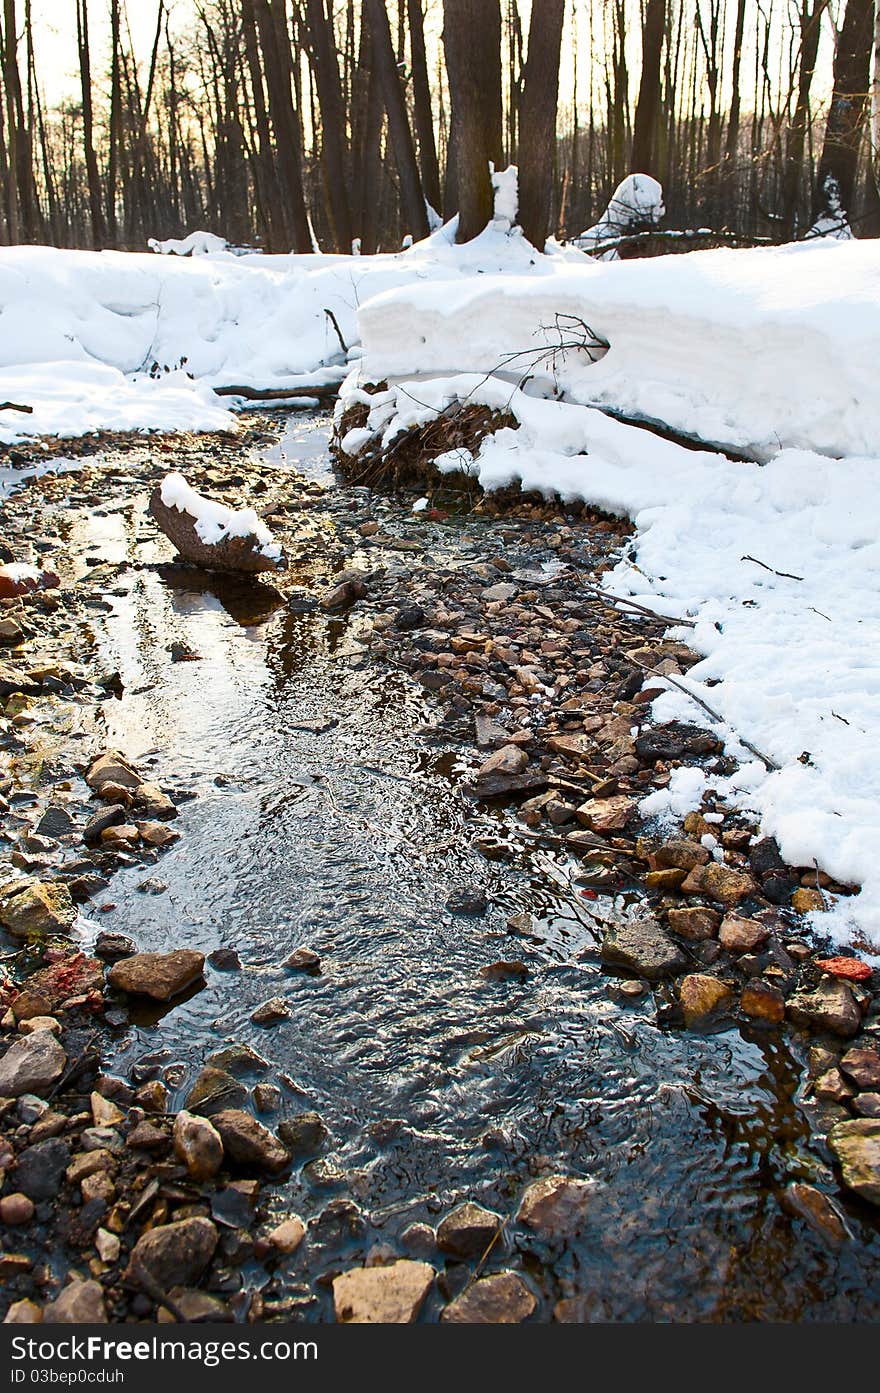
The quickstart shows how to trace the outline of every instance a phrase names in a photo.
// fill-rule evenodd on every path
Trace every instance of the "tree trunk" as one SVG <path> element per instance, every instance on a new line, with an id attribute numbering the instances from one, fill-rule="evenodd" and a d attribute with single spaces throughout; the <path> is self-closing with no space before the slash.
<path id="1" fill-rule="evenodd" d="M 241 9 L 245 55 L 250 81 L 258 148 L 255 154 L 255 176 L 267 250 L 271 252 L 279 252 L 289 247 L 291 239 L 287 233 L 282 196 L 274 159 L 268 113 L 264 93 L 256 24 L 252 0 L 241 0 Z"/>
<path id="2" fill-rule="evenodd" d="M 91 74 L 87 0 L 77 0 L 77 32 L 82 100 L 83 139 L 93 246 L 98 249 L 106 244 L 107 236 L 101 185 L 93 134 L 92 86 Z"/>
<path id="3" fill-rule="evenodd" d="M 306 0 L 306 11 L 313 69 L 318 92 L 321 116 L 321 145 L 328 204 L 336 249 L 341 252 L 351 253 L 352 232 L 345 153 L 345 116 L 332 26 L 324 8 L 323 0 Z"/>
<path id="4" fill-rule="evenodd" d="M 364 0 L 364 7 L 369 17 L 372 42 L 373 61 L 384 100 L 390 134 L 400 185 L 401 204 L 407 232 L 416 240 L 423 240 L 429 233 L 427 215 L 412 135 L 392 42 L 386 5 L 380 0 Z"/>
<path id="5" fill-rule="evenodd" d="M 459 218 L 458 241 L 469 241 L 483 231 L 493 214 L 493 196 L 489 164 L 500 163 L 502 142 L 501 109 L 500 0 L 444 0 L 444 22 L 443 37 L 452 108 L 451 133 Z M 491 55 L 497 37 L 497 60 Z"/>
<path id="6" fill-rule="evenodd" d="M 291 52 L 283 0 L 252 0 L 257 24 L 267 86 L 269 113 L 275 137 L 278 166 L 287 217 L 292 236 L 294 252 L 303 253 L 312 251 L 312 241 L 305 204 L 302 175 L 299 121 L 293 103 L 291 87 Z"/>
<path id="7" fill-rule="evenodd" d="M 519 222 L 527 239 L 540 250 L 544 248 L 550 229 L 550 214 L 556 146 L 556 125 L 561 41 L 566 0 L 541 0 L 541 4 L 533 4 L 529 30 L 528 54 L 525 66 L 519 128 Z"/>
<path id="8" fill-rule="evenodd" d="M 660 78 L 666 14 L 666 0 L 647 0 L 642 27 L 642 70 L 636 108 L 631 157 L 631 171 L 658 175 L 656 164 L 658 149 L 657 126 L 660 107 Z"/>
<path id="9" fill-rule="evenodd" d="M 15 0 L 4 0 L 4 31 L 3 66 L 6 124 L 6 197 L 7 221 L 10 244 L 18 243 L 20 239 L 20 210 L 18 184 L 19 147 L 20 139 L 15 94 L 19 83 L 17 63 L 17 40 Z"/>
<path id="10" fill-rule="evenodd" d="M 833 90 L 816 184 L 813 209 L 817 217 L 833 208 L 835 196 L 843 212 L 849 217 L 852 213 L 860 144 L 864 125 L 870 76 L 870 61 L 873 39 L 874 0 L 848 0 L 834 60 Z"/>
<path id="11" fill-rule="evenodd" d="M 734 34 L 734 45 L 731 87 L 731 98 L 728 119 L 728 127 L 725 144 L 725 161 L 729 163 L 735 160 L 738 145 L 741 104 L 740 79 L 745 18 L 746 0 L 738 0 Z"/>
<path id="12" fill-rule="evenodd" d="M 408 12 L 410 39 L 414 116 L 418 142 L 421 179 L 425 197 L 433 209 L 439 212 L 441 204 L 440 182 L 424 32 L 422 0 L 408 0 Z"/>
<path id="13" fill-rule="evenodd" d="M 808 0 L 802 0 L 799 17 L 800 35 L 800 51 L 797 92 L 795 108 L 787 135 L 783 176 L 783 220 L 786 233 L 793 238 L 798 232 L 798 210 L 804 173 L 804 158 L 810 108 L 810 93 L 817 59 L 822 18 L 829 0 L 814 0 L 811 9 Z"/>

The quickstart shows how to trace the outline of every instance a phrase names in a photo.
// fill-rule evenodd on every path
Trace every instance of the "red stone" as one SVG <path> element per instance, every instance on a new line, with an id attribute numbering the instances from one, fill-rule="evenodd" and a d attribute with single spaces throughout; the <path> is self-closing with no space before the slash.
<path id="1" fill-rule="evenodd" d="M 60 583 L 59 577 L 53 572 L 14 564 L 10 566 L 0 566 L 0 598 L 13 598 L 40 589 L 56 588 Z"/>
<path id="2" fill-rule="evenodd" d="M 863 981 L 871 977 L 872 971 L 869 965 L 856 958 L 842 956 L 828 959 L 822 959 L 816 960 L 816 966 L 825 972 L 837 978 L 856 982 Z"/>

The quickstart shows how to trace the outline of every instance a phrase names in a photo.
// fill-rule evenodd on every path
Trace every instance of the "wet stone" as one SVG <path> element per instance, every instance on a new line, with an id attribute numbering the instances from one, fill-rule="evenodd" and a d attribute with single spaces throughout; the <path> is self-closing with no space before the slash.
<path id="1" fill-rule="evenodd" d="M 278 1134 L 285 1145 L 293 1155 L 311 1154 L 318 1151 L 328 1136 L 328 1130 L 318 1112 L 308 1111 L 282 1121 L 278 1126 Z"/>
<path id="2" fill-rule="evenodd" d="M 243 1167 L 249 1167 L 277 1175 L 289 1165 L 291 1157 L 284 1145 L 262 1124 L 249 1114 L 239 1109 L 226 1109 L 212 1116 L 211 1120 L 221 1138 L 225 1152 L 230 1160 Z"/>
<path id="3" fill-rule="evenodd" d="M 465 1288 L 464 1292 L 442 1310 L 441 1321 L 448 1323 L 521 1323 L 534 1313 L 537 1305 L 536 1299 L 522 1278 L 514 1272 L 505 1271 L 480 1278 Z"/>
<path id="4" fill-rule="evenodd" d="M 248 1091 L 246 1085 L 226 1071 L 208 1065 L 201 1070 L 195 1082 L 186 1097 L 186 1107 L 190 1112 L 208 1116 L 227 1108 L 237 1108 L 247 1101 Z"/>
<path id="5" fill-rule="evenodd" d="M 589 1181 L 562 1175 L 551 1175 L 531 1183 L 524 1192 L 517 1215 L 519 1221 L 536 1232 L 540 1237 L 549 1238 L 571 1235 L 583 1227 L 593 1196 L 593 1186 Z"/>
<path id="6" fill-rule="evenodd" d="M 70 1161 L 70 1149 L 67 1142 L 59 1138 L 50 1138 L 25 1148 L 19 1155 L 14 1173 L 15 1188 L 35 1202 L 55 1198 Z"/>
<path id="7" fill-rule="evenodd" d="M 880 1121 L 867 1118 L 860 1118 L 849 1121 L 842 1121 L 832 1128 L 828 1135 L 828 1144 L 840 1165 L 844 1184 L 862 1198 L 875 1205 L 880 1205 Z"/>
<path id="8" fill-rule="evenodd" d="M 601 949 L 601 962 L 606 968 L 621 969 L 653 981 L 678 973 L 686 967 L 688 961 L 681 949 L 656 920 L 645 916 L 632 922 L 612 925 L 605 934 Z"/>
<path id="9" fill-rule="evenodd" d="M 106 931 L 101 931 L 96 938 L 94 950 L 96 956 L 106 962 L 115 962 L 133 956 L 137 950 L 134 941 L 126 935 L 118 932 Z"/>
<path id="10" fill-rule="evenodd" d="M 502 1223 L 501 1215 L 472 1202 L 466 1202 L 454 1209 L 440 1224 L 437 1230 L 436 1243 L 442 1252 L 464 1258 L 481 1256 L 497 1236 Z"/>
<path id="11" fill-rule="evenodd" d="M 839 1247 L 849 1236 L 846 1226 L 839 1212 L 831 1200 L 814 1186 L 804 1183 L 792 1183 L 786 1187 L 781 1196 L 781 1203 L 784 1210 L 794 1217 L 802 1219 L 832 1247 Z"/>
<path id="12" fill-rule="evenodd" d="M 40 1095 L 61 1077 L 67 1062 L 67 1054 L 49 1031 L 41 1031 L 31 1035 L 17 1039 L 8 1048 L 0 1060 L 0 1097 L 19 1097 L 23 1094 L 35 1093 Z"/>
<path id="13" fill-rule="evenodd" d="M 334 1313 L 338 1323 L 365 1323 L 396 1324 L 411 1323 L 416 1320 L 434 1279 L 434 1269 L 426 1263 L 403 1259 L 384 1267 L 356 1268 L 343 1273 L 333 1280 Z"/>
<path id="14" fill-rule="evenodd" d="M 855 1035 L 861 1023 L 861 1014 L 849 986 L 844 982 L 833 979 L 826 979 L 813 991 L 798 992 L 788 1000 L 787 1014 L 794 1023 L 817 1031 L 826 1030 L 845 1038 Z"/>
<path id="15" fill-rule="evenodd" d="M 841 1071 L 861 1090 L 871 1090 L 880 1089 L 880 1053 L 876 1050 L 868 1048 L 852 1048 L 843 1055 L 840 1064 Z"/>
<path id="16" fill-rule="evenodd" d="M 144 1269 L 155 1284 L 165 1290 L 177 1284 L 188 1286 L 196 1284 L 205 1272 L 216 1250 L 218 1239 L 216 1227 L 210 1220 L 202 1217 L 193 1217 L 154 1228 L 139 1238 L 132 1252 L 125 1277 L 135 1286 L 141 1285 L 141 1273 Z"/>
<path id="17" fill-rule="evenodd" d="M 129 994 L 147 996 L 161 1002 L 169 1001 L 201 979 L 205 960 L 203 953 L 189 949 L 179 949 L 168 953 L 139 953 L 115 963 L 108 975 L 110 985 Z"/>

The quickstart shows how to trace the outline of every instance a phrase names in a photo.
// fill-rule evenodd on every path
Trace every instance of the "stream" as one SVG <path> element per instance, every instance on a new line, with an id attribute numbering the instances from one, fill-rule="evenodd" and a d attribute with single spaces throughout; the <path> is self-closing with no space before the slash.
<path id="1" fill-rule="evenodd" d="M 474 753 L 434 729 L 437 709 L 407 674 L 368 664 L 359 645 L 359 614 L 255 610 L 252 592 L 220 579 L 205 590 L 152 565 L 170 554 L 143 523 L 146 493 L 130 508 L 72 509 L 66 525 L 71 563 L 94 556 L 131 563 L 94 621 L 101 668 L 119 670 L 125 692 L 103 706 L 107 739 L 167 785 L 197 795 L 180 807 L 181 840 L 152 867 L 125 867 L 89 911 L 93 924 L 131 934 L 141 950 L 235 948 L 241 970 L 207 970 L 207 986 L 169 1008 L 144 1009 L 116 1028 L 112 1072 L 165 1078 L 178 1108 L 207 1054 L 231 1041 L 247 1043 L 268 1061 L 283 1098 L 277 1117 L 314 1108 L 330 1130 L 322 1167 L 295 1167 L 278 1210 L 313 1218 L 339 1197 L 356 1203 L 367 1227 L 326 1252 L 326 1270 L 381 1243 L 400 1253 L 399 1234 L 413 1222 L 433 1223 L 466 1198 L 511 1215 L 528 1180 L 551 1169 L 592 1180 L 595 1195 L 581 1236 L 555 1247 L 534 1237 L 504 1240 L 487 1270 L 521 1269 L 542 1299 L 537 1318 L 597 1321 L 867 1320 L 880 1317 L 880 1234 L 860 1206 L 846 1212 L 853 1239 L 838 1251 L 780 1209 L 779 1191 L 793 1179 L 826 1185 L 833 1173 L 810 1140 L 802 1046 L 791 1035 L 733 1026 L 704 1034 L 660 1027 L 651 993 L 627 1003 L 611 991 L 596 952 L 603 922 L 632 911 L 631 892 L 580 898 L 556 882 L 514 811 L 471 802 L 461 790 Z M 270 458 L 333 491 L 325 420 L 295 417 Z M 331 1303 L 304 1245 L 283 1281 L 293 1318 L 327 1320 Z M 489 908 L 483 916 L 454 914 L 445 905 L 455 889 L 485 892 Z M 274 995 L 285 998 L 290 1015 L 268 1028 L 251 1023 L 253 1009 Z M 291 973 L 282 961 L 301 945 L 321 955 L 320 975 Z M 502 959 L 525 962 L 525 980 L 487 980 L 479 970 Z M 526 910 L 533 915 L 532 933 L 512 934 L 506 922 Z M 435 1319 L 442 1300 L 434 1295 L 423 1318 Z M 576 864 L 556 855 L 560 880 Z"/>

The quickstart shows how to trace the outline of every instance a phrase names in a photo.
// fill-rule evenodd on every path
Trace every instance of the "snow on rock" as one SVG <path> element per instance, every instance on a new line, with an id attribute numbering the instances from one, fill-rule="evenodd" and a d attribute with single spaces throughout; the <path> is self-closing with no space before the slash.
<path id="1" fill-rule="evenodd" d="M 589 254 L 604 244 L 620 237 L 657 227 L 665 215 L 662 186 L 654 177 L 645 174 L 635 173 L 627 176 L 616 188 L 605 211 L 599 221 L 572 240 L 573 244 Z M 618 253 L 614 247 L 598 253 L 600 260 L 618 260 Z"/>
<path id="2" fill-rule="evenodd" d="M 210 569 L 235 570 L 255 572 L 282 568 L 285 564 L 282 549 L 253 508 L 233 510 L 196 492 L 179 472 L 171 472 L 157 488 L 150 499 L 150 512 L 186 561 Z"/>
<path id="3" fill-rule="evenodd" d="M 205 231 L 195 231 L 182 239 L 169 239 L 162 241 L 152 238 L 148 239 L 148 245 L 152 252 L 165 255 L 192 256 L 204 256 L 226 251 L 229 245 L 226 239 Z"/>

